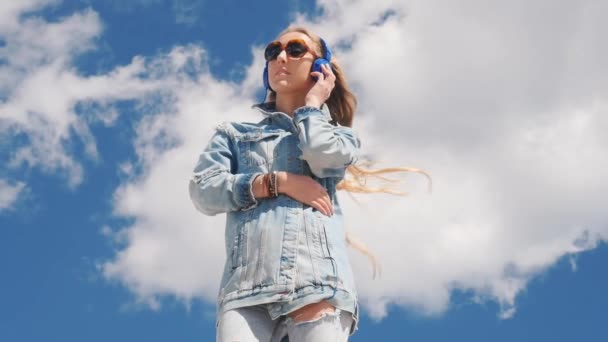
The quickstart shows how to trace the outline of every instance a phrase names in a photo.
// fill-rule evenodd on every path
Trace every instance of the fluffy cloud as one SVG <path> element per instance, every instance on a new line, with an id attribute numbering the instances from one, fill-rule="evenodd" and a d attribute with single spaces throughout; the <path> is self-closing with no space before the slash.
<path id="1" fill-rule="evenodd" d="M 439 314 L 447 309 L 453 289 L 469 291 L 478 301 L 495 300 L 501 305 L 501 317 L 513 316 L 517 297 L 531 279 L 563 257 L 593 248 L 608 236 L 604 202 L 608 183 L 602 175 L 608 164 L 606 129 L 607 48 L 599 42 L 607 24 L 599 17 L 607 5 L 594 1 L 560 6 L 550 1 L 495 3 L 469 1 L 452 4 L 442 1 L 378 2 L 322 0 L 323 17 L 298 19 L 324 35 L 342 61 L 361 104 L 354 126 L 362 137 L 365 152 L 385 166 L 415 166 L 432 173 L 434 192 L 428 195 L 424 177 L 409 175 L 403 189 L 411 196 L 357 195 L 359 203 L 341 193 L 348 228 L 371 248 L 383 266 L 382 278 L 373 280 L 367 259 L 353 251 L 351 255 L 365 311 L 380 319 L 390 303 L 426 314 Z M 85 11 L 51 24 L 31 17 L 3 31 L 7 42 L 1 57 L 11 61 L 8 75 L 18 87 L 5 87 L 0 114 L 13 130 L 31 136 L 13 162 L 55 170 L 68 170 L 73 185 L 83 176 L 78 162 L 61 147 L 71 129 L 87 144 L 90 158 L 95 158 L 95 138 L 88 129 L 89 121 L 74 110 L 75 103 L 100 103 L 103 110 L 94 119 L 109 125 L 118 114 L 111 102 L 121 99 L 135 99 L 144 113 L 133 142 L 137 157 L 121 166 L 128 179 L 114 192 L 115 215 L 132 219 L 128 225 L 103 229 L 104 235 L 116 240 L 117 254 L 99 265 L 106 278 L 126 285 L 139 301 L 158 309 L 160 296 L 171 295 L 187 303 L 196 297 L 214 303 L 224 258 L 223 241 L 223 218 L 198 215 L 189 200 L 186 185 L 196 158 L 220 120 L 256 121 L 259 117 L 250 109 L 263 65 L 258 47 L 252 48 L 255 58 L 243 83 L 235 84 L 216 79 L 208 72 L 206 52 L 198 46 L 176 47 L 165 55 L 139 58 L 104 75 L 81 77 L 70 68 L 70 47 L 94 47 L 94 38 L 101 34 L 101 21 L 93 11 Z M 26 94 L 53 85 L 52 94 L 33 103 Z M 49 48 L 25 38 L 53 31 L 67 34 L 48 34 Z M 33 67 L 18 66 L 19 56 L 33 60 Z"/>
<path id="2" fill-rule="evenodd" d="M 411 1 L 404 5 L 389 1 L 382 4 L 345 1 L 326 1 L 327 15 L 312 23 L 318 32 L 328 32 L 334 43 L 343 42 L 347 47 L 339 52 L 361 101 L 357 129 L 367 135 L 363 140 L 386 165 L 418 166 L 430 172 L 435 180 L 433 196 L 415 194 L 406 201 L 385 197 L 365 197 L 367 213 L 348 201 L 352 229 L 376 251 L 386 271 L 381 282 L 359 278 L 359 284 L 372 311 L 380 317 L 386 314 L 386 304 L 393 302 L 431 314 L 445 311 L 451 289 L 472 290 L 480 300 L 491 298 L 502 304 L 501 317 L 510 317 L 515 311 L 515 299 L 530 279 L 566 255 L 592 248 L 608 235 L 607 217 L 604 206 L 608 182 L 601 175 L 608 164 L 606 129 L 608 48 L 599 42 L 606 25 L 599 15 L 607 6 L 594 2 L 558 5 L 554 2 L 492 4 L 481 1 L 450 3 L 434 1 Z M 417 179 L 412 177 L 411 188 L 421 188 Z"/>
<path id="3" fill-rule="evenodd" d="M 176 24 L 193 25 L 198 21 L 200 14 L 204 8 L 205 2 L 204 0 L 171 0 L 170 2 L 172 11 L 174 15 Z M 116 0 L 103 0 L 111 4 L 114 9 L 125 12 L 131 12 L 144 7 L 155 6 L 162 5 L 163 1 L 161 0 L 132 0 L 128 1 Z M 94 0 L 86 0 L 90 2 Z"/>
<path id="4" fill-rule="evenodd" d="M 102 264 L 103 272 L 107 277 L 125 282 L 138 296 L 139 300 L 157 308 L 159 294 L 172 295 L 187 303 L 193 298 L 201 296 L 213 304 L 217 292 L 225 254 L 223 241 L 224 233 L 224 216 L 206 217 L 195 211 L 187 192 L 187 184 L 198 155 L 210 137 L 216 124 L 227 119 L 249 121 L 257 119 L 249 108 L 254 101 L 252 92 L 247 91 L 250 79 L 239 85 L 214 80 L 207 70 L 199 70 L 196 78 L 188 79 L 183 77 L 186 71 L 182 69 L 164 81 L 176 80 L 173 84 L 172 109 L 161 115 L 146 118 L 140 123 L 135 144 L 139 163 L 144 165 L 144 175 L 124 184 L 116 191 L 115 208 L 118 215 L 136 218 L 136 223 L 116 233 L 118 235 L 127 234 L 127 246 L 118 252 L 115 259 Z M 191 57 L 186 50 L 176 51 L 155 65 L 187 60 Z M 256 78 L 263 61 L 259 59 L 252 70 Z"/>
<path id="5" fill-rule="evenodd" d="M 9 184 L 5 179 L 0 179 L 0 212 L 7 209 L 10 209 L 14 202 L 18 199 L 19 195 L 24 188 L 26 184 L 20 182 L 16 184 Z"/>
<path id="6" fill-rule="evenodd" d="M 42 1 L 29 3 L 29 7 L 14 8 L 6 7 L 0 9 L 0 17 L 8 18 L 1 27 L 0 34 L 4 43 L 0 48 L 0 78 L 0 133 L 25 138 L 23 142 L 16 142 L 8 165 L 13 168 L 21 166 L 38 167 L 49 172 L 63 172 L 69 184 L 73 187 L 82 181 L 83 171 L 81 166 L 68 151 L 68 146 L 78 139 L 83 143 L 87 158 L 97 159 L 95 139 L 90 130 L 89 124 L 99 122 L 110 124 L 116 115 L 110 103 L 117 100 L 138 99 L 161 88 L 152 81 L 142 80 L 139 74 L 144 67 L 142 58 L 136 58 L 129 66 L 119 67 L 105 75 L 82 76 L 73 67 L 74 57 L 95 48 L 94 40 L 101 32 L 102 26 L 97 14 L 91 10 L 75 13 L 55 22 L 48 22 L 37 16 L 21 16 L 29 11 L 43 7 Z M 94 104 L 98 111 L 93 115 L 86 113 L 78 113 L 78 108 L 88 109 Z"/>

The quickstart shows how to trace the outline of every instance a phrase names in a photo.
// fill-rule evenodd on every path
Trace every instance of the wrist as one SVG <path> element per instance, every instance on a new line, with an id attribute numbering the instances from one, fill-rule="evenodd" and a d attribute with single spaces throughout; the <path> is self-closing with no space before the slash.
<path id="1" fill-rule="evenodd" d="M 267 175 L 265 174 L 259 174 L 254 180 L 253 184 L 254 188 L 253 191 L 255 197 L 258 198 L 265 198 L 269 197 L 268 188 L 267 182 L 268 184 Z"/>
<path id="2" fill-rule="evenodd" d="M 305 106 L 315 107 L 316 108 L 320 108 L 323 102 L 318 99 L 315 97 L 307 97 L 305 100 Z"/>
<path id="3" fill-rule="evenodd" d="M 271 185 L 271 175 L 270 173 L 266 173 L 265 175 L 264 173 L 264 180 L 265 196 L 266 198 L 270 198 L 274 196 L 273 195 Z"/>
<path id="4" fill-rule="evenodd" d="M 287 192 L 288 178 L 288 172 L 282 171 L 277 173 L 277 182 L 278 192 L 284 194 Z"/>

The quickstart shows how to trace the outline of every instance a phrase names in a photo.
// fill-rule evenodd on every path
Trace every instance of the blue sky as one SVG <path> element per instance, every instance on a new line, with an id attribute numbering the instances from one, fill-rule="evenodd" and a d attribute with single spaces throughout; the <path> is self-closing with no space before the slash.
<path id="1" fill-rule="evenodd" d="M 599 15 L 606 6 L 586 1 L 569 7 L 542 1 L 533 6 L 492 2 L 480 7 L 474 1 L 458 6 L 439 1 L 379 2 L 310 1 L 216 2 L 193 0 L 136 0 L 126 4 L 118 0 L 60 1 L 35 0 L 0 5 L 0 262 L 0 341 L 168 341 L 210 341 L 214 339 L 214 301 L 223 254 L 223 217 L 207 218 L 195 212 L 186 193 L 188 174 L 213 127 L 223 120 L 257 120 L 248 106 L 259 98 L 261 87 L 261 47 L 295 19 L 310 26 L 334 44 L 361 105 L 354 128 L 360 131 L 367 153 L 383 161 L 426 169 L 434 178 L 434 194 L 425 194 L 423 181 L 412 175 L 409 198 L 359 196 L 366 210 L 344 197 L 345 214 L 352 213 L 350 226 L 383 262 L 383 279 L 371 281 L 366 258 L 352 253 L 363 305 L 360 326 L 352 341 L 386 340 L 443 341 L 604 341 L 607 304 L 608 218 L 605 211 L 607 180 L 601 176 L 608 163 L 605 110 L 608 102 L 608 53 L 598 34 L 608 29 Z"/>

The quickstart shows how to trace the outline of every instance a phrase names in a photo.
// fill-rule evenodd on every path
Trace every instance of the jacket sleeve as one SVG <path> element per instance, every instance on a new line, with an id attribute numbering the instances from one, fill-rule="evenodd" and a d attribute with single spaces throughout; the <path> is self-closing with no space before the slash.
<path id="1" fill-rule="evenodd" d="M 218 129 L 213 136 L 199 158 L 189 183 L 189 195 L 196 209 L 206 215 L 212 216 L 221 213 L 239 210 L 243 211 L 255 208 L 259 204 L 252 193 L 252 182 L 259 173 L 246 173 L 236 174 L 232 171 L 236 169 L 233 142 L 229 135 L 224 130 Z"/>
<path id="2" fill-rule="evenodd" d="M 302 153 L 302 159 L 306 160 L 313 174 L 320 178 L 331 177 L 343 177 L 346 167 L 355 162 L 358 157 L 361 145 L 360 140 L 352 128 L 344 126 L 335 126 L 330 123 L 326 114 L 317 107 L 305 106 L 295 110 L 293 120 L 298 130 L 299 141 L 298 145 Z"/>

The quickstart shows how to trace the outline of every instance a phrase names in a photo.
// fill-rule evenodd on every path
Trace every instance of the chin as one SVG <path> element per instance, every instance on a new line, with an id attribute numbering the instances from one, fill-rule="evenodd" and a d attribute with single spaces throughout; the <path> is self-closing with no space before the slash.
<path id="1" fill-rule="evenodd" d="M 296 90 L 294 86 L 288 82 L 281 81 L 281 82 L 276 83 L 271 85 L 272 88 L 275 92 L 280 93 L 288 93 L 292 92 Z"/>
<path id="2" fill-rule="evenodd" d="M 287 93 L 302 92 L 306 93 L 311 89 L 311 84 L 305 83 L 307 84 L 295 84 L 286 80 L 278 80 L 278 82 L 273 82 L 271 85 L 272 89 L 277 93 Z"/>

